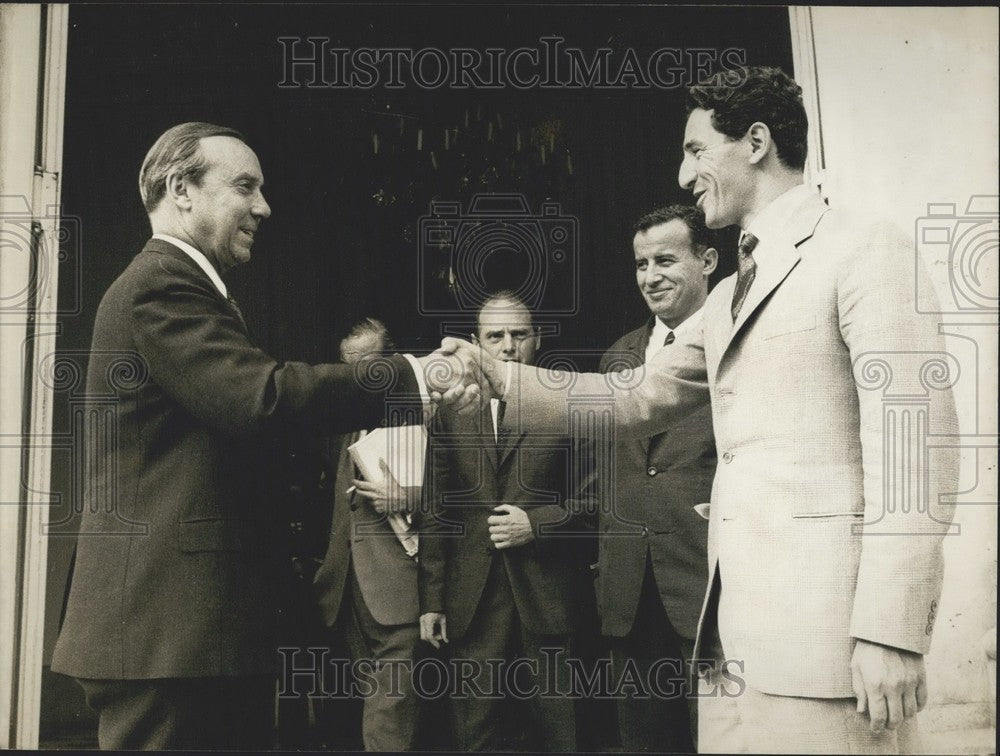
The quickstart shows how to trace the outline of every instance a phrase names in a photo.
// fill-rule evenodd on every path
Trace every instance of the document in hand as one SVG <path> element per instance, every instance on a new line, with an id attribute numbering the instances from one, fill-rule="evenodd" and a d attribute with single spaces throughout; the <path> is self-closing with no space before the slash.
<path id="1" fill-rule="evenodd" d="M 423 482 L 424 464 L 428 433 L 423 425 L 411 425 L 385 428 L 381 427 L 368 433 L 348 448 L 352 460 L 366 480 L 379 482 L 384 476 L 379 462 L 384 460 L 389 470 L 401 487 L 420 487 Z M 418 550 L 418 534 L 410 531 L 411 525 L 410 514 L 390 513 L 387 517 L 389 523 L 408 556 L 416 557 Z"/>
<path id="2" fill-rule="evenodd" d="M 388 468 L 401 487 L 418 487 L 422 485 L 427 441 L 427 433 L 423 424 L 392 427 L 379 427 L 369 432 L 358 441 L 350 446 L 348 450 L 354 463 L 365 479 L 373 482 L 381 480 L 383 476 L 379 460 L 384 460 Z"/>

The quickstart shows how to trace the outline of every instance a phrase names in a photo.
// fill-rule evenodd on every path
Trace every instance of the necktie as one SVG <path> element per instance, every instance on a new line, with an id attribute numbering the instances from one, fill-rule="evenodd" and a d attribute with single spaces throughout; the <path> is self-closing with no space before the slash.
<path id="1" fill-rule="evenodd" d="M 228 296 L 227 300 L 236 313 L 245 331 L 246 329 L 246 323 L 243 316 L 242 312 L 236 300 L 232 296 Z"/>
<path id="2" fill-rule="evenodd" d="M 506 405 L 505 401 L 499 399 L 497 408 L 496 425 L 496 429 L 497 461 L 499 462 L 503 454 L 506 440 L 506 432 L 502 425 L 504 417 Z"/>
<path id="3" fill-rule="evenodd" d="M 733 321 L 735 322 L 747 296 L 749 290 L 754 280 L 756 272 L 756 265 L 752 253 L 758 243 L 758 239 L 752 234 L 748 233 L 743 236 L 738 247 L 737 263 L 738 267 L 737 280 L 732 302 L 731 311 Z"/>
<path id="4" fill-rule="evenodd" d="M 675 339 L 675 335 L 673 331 L 670 331 L 666 336 L 663 343 L 663 346 L 667 346 L 673 343 Z"/>

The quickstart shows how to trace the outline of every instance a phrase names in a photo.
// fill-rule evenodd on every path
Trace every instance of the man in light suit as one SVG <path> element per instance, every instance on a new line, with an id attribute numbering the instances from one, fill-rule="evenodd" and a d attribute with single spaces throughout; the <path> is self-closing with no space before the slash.
<path id="1" fill-rule="evenodd" d="M 742 679 L 729 732 L 751 751 L 893 752 L 914 747 L 916 714 L 927 701 L 924 655 L 929 648 L 943 576 L 942 536 L 948 531 L 954 508 L 944 498 L 957 490 L 957 453 L 927 445 L 928 436 L 953 437 L 958 431 L 950 383 L 956 376 L 934 318 L 916 314 L 936 299 L 925 276 L 916 276 L 914 249 L 890 230 L 831 209 L 803 183 L 807 126 L 800 88 L 779 69 L 751 67 L 736 78 L 719 75 L 691 89 L 679 184 L 693 192 L 710 228 L 738 224 L 745 232 L 738 255 L 739 273 L 720 283 L 707 298 L 701 324 L 652 358 L 643 375 L 575 376 L 574 382 L 530 368 L 481 361 L 494 389 L 508 401 L 508 416 L 533 431 L 564 429 L 580 397 L 606 396 L 613 405 L 616 425 L 634 436 L 659 432 L 709 400 L 720 461 L 713 485 L 709 541 L 710 588 L 700 621 L 699 645 L 707 654 L 718 636 L 730 673 Z M 700 734 L 702 749 L 732 750 L 733 744 L 716 731 Z M 907 410 L 889 407 L 887 396 L 907 399 Z M 472 348 L 455 340 L 445 347 L 471 353 Z"/>
<path id="2" fill-rule="evenodd" d="M 409 556 L 387 519 L 390 506 L 394 512 L 415 511 L 416 500 L 405 496 L 406 491 L 387 482 L 378 483 L 353 480 L 357 474 L 347 447 L 360 438 L 360 431 L 342 436 L 334 449 L 336 469 L 334 501 L 328 549 L 314 579 L 314 590 L 325 627 L 341 632 L 354 662 L 375 663 L 371 676 L 374 691 L 363 702 L 362 734 L 366 750 L 387 752 L 413 750 L 416 746 L 420 702 L 412 686 L 411 676 L 402 667 L 412 667 L 420 640 L 416 553 Z M 357 325 L 340 345 L 341 361 L 353 365 L 368 355 L 395 350 L 388 332 L 382 322 L 369 318 Z"/>
<path id="3" fill-rule="evenodd" d="M 428 358 L 392 357 L 372 373 L 346 366 L 277 362 L 251 344 L 241 312 L 228 296 L 222 274 L 250 259 L 251 245 L 270 209 L 262 193 L 263 177 L 257 156 L 236 130 L 203 123 L 184 123 L 167 130 L 149 150 L 139 174 L 140 192 L 154 235 L 107 291 L 97 312 L 86 386 L 94 406 L 86 415 L 86 481 L 76 563 L 64 621 L 54 654 L 52 670 L 78 678 L 99 718 L 99 745 L 107 749 L 266 748 L 270 742 L 276 670 L 274 579 L 282 568 L 271 557 L 278 508 L 261 493 L 270 487 L 255 474 L 266 470 L 269 439 L 282 433 L 371 427 L 385 417 L 386 402 L 402 403 L 406 413 L 421 413 L 420 390 Z M 113 434 L 98 431 L 110 398 L 118 421 Z M 447 388 L 439 380 L 426 385 L 432 392 Z"/>
<path id="4" fill-rule="evenodd" d="M 701 407 L 663 433 L 639 439 L 619 438 L 613 451 L 612 506 L 601 508 L 597 597 L 602 633 L 609 638 L 616 681 L 635 669 L 645 681 L 658 669 L 664 684 L 656 691 L 639 691 L 617 698 L 618 726 L 622 747 L 627 751 L 693 752 L 697 719 L 696 696 L 685 695 L 687 673 L 692 657 L 699 615 L 706 588 L 707 521 L 693 507 L 708 501 L 717 459 L 709 406 Z M 600 373 L 640 367 L 662 349 L 671 349 L 678 333 L 698 322 L 708 293 L 708 281 L 718 262 L 713 233 L 705 226 L 703 214 L 694 206 L 672 205 L 646 214 L 636 224 L 633 242 L 636 282 L 652 315 L 647 323 L 622 337 L 602 356 Z"/>
<path id="5" fill-rule="evenodd" d="M 453 748 L 458 751 L 510 749 L 526 730 L 534 730 L 535 746 L 547 751 L 576 751 L 576 721 L 569 683 L 567 661 L 585 606 L 587 532 L 579 523 L 593 507 L 593 476 L 587 456 L 569 438 L 497 433 L 502 406 L 496 402 L 486 403 L 480 413 L 465 418 L 439 412 L 433 421 L 424 494 L 425 521 L 421 526 L 419 576 L 421 637 L 436 647 L 449 642 L 455 673 L 470 681 L 451 694 Z M 540 341 L 529 310 L 509 291 L 486 300 L 479 313 L 476 341 L 499 360 L 532 364 Z M 503 699 L 526 702 L 527 724 L 508 718 Z M 516 669 L 527 671 L 529 679 L 516 683 Z M 549 680 L 559 681 L 550 691 Z"/>

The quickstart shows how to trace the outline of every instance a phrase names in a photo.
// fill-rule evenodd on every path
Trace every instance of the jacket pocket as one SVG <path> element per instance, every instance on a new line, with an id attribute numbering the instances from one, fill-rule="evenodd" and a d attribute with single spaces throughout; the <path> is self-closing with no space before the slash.
<path id="1" fill-rule="evenodd" d="M 813 330 L 816 328 L 816 315 L 813 313 L 806 316 L 783 322 L 772 327 L 772 329 L 764 334 L 761 338 L 767 340 L 797 333 Z"/>
<path id="2" fill-rule="evenodd" d="M 829 512 L 814 512 L 796 513 L 792 515 L 792 519 L 862 519 L 864 515 L 864 511 L 833 511 Z"/>

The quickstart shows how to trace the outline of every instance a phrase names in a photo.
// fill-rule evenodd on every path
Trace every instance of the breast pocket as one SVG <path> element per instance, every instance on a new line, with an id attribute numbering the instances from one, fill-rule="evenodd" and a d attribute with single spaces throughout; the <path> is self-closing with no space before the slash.
<path id="1" fill-rule="evenodd" d="M 811 314 L 804 316 L 792 318 L 775 323 L 765 332 L 762 338 L 766 340 L 774 339 L 814 330 L 816 327 L 816 319 L 815 314 Z"/>

